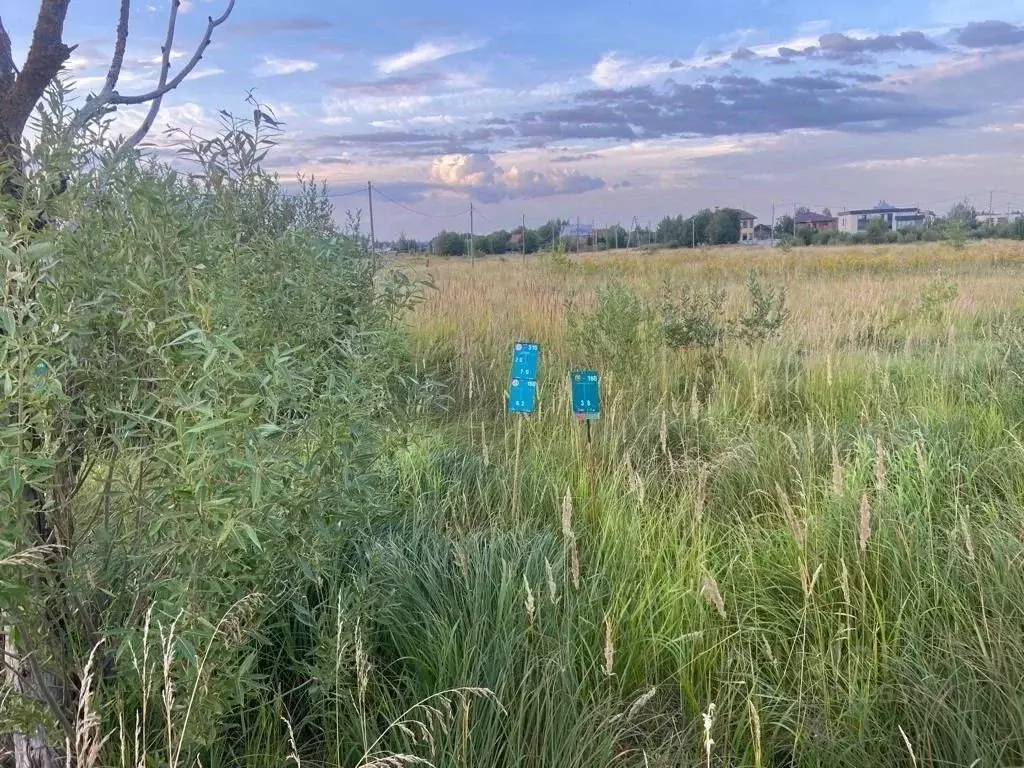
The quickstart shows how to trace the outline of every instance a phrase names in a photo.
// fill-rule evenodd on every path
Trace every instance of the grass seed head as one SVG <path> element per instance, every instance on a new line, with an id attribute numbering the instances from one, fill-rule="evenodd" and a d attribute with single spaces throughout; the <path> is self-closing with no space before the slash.
<path id="1" fill-rule="evenodd" d="M 723 619 L 727 619 L 727 614 L 724 601 L 716 581 L 710 574 L 705 574 L 702 578 L 702 584 L 701 589 L 703 594 L 710 605 L 712 605 Z"/>
<path id="2" fill-rule="evenodd" d="M 862 553 L 866 552 L 868 543 L 871 536 L 871 528 L 872 516 L 869 498 L 866 492 L 862 494 L 860 505 L 859 526 L 859 540 L 860 550 Z"/>

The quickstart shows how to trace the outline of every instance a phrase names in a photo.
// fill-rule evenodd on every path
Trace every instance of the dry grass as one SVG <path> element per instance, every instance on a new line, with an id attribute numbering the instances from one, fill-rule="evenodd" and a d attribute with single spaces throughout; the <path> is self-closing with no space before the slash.
<path id="1" fill-rule="evenodd" d="M 553 267 L 544 255 L 521 260 L 487 259 L 471 264 L 464 259 L 411 259 L 403 264 L 414 273 L 432 276 L 438 287 L 414 316 L 419 337 L 451 333 L 458 335 L 468 350 L 488 334 L 519 335 L 550 343 L 557 342 L 565 326 L 564 309 L 570 297 L 585 305 L 598 284 L 621 281 L 642 295 L 655 296 L 666 278 L 679 285 L 719 284 L 738 297 L 750 269 L 758 269 L 767 279 L 786 284 L 792 316 L 789 337 L 808 347 L 831 348 L 856 329 L 883 325 L 918 296 L 940 273 L 955 281 L 960 291 L 949 313 L 952 322 L 981 313 L 997 313 L 1011 309 L 1020 299 L 1020 285 L 1013 278 L 1024 275 L 1024 243 L 985 240 L 959 253 L 941 244 L 802 248 L 790 251 L 741 248 L 647 252 L 632 251 L 570 257 L 572 266 L 564 272 Z"/>

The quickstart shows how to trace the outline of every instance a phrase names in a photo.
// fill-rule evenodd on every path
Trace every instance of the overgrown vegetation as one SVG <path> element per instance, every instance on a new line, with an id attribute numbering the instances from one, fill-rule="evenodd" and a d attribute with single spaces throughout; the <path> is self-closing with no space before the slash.
<path id="1" fill-rule="evenodd" d="M 219 136 L 175 136 L 190 173 L 104 146 L 70 175 L 66 193 L 47 198 L 45 188 L 81 147 L 42 145 L 3 239 L 0 606 L 12 663 L 51 685 L 28 692 L 9 674 L 0 688 L 0 732 L 40 733 L 78 766 L 362 766 L 624 766 L 1013 765 L 1024 761 L 1022 598 L 1024 297 L 1013 279 L 1024 260 L 1020 246 L 769 252 L 754 271 L 735 253 L 575 259 L 442 266 L 436 290 L 408 271 L 383 272 L 368 256 L 354 216 L 340 234 L 322 186 L 305 179 L 290 196 L 260 165 L 281 126 L 256 102 L 252 119 L 226 116 Z M 539 411 L 516 422 L 502 412 L 511 342 L 528 338 L 542 343 Z M 604 409 L 591 438 L 571 419 L 564 373 L 577 364 L 600 368 Z M 75 227 L 33 229 L 40 200 Z M 53 523 L 52 540 L 39 541 L 34 516 L 41 508 Z"/>

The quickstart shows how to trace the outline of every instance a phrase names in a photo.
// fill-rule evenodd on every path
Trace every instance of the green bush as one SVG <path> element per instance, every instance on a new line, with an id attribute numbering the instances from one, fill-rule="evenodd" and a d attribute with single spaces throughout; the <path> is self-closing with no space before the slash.
<path id="1" fill-rule="evenodd" d="M 751 270 L 747 282 L 749 309 L 741 315 L 734 324 L 734 333 L 736 337 L 748 344 L 760 343 L 776 336 L 789 317 L 789 312 L 786 306 L 786 292 L 784 287 L 775 287 L 764 285 L 755 272 Z"/>
<path id="2" fill-rule="evenodd" d="M 662 338 L 669 347 L 713 349 L 721 345 L 725 338 L 726 322 L 724 315 L 725 290 L 713 288 L 687 290 L 675 292 L 667 282 L 663 289 L 660 310 L 660 325 Z"/>

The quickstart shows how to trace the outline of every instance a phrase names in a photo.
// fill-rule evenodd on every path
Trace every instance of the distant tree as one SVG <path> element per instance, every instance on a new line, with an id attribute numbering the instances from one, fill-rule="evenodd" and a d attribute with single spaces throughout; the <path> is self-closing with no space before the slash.
<path id="1" fill-rule="evenodd" d="M 946 221 L 950 223 L 957 222 L 966 228 L 973 228 L 976 224 L 976 210 L 968 201 L 964 200 L 956 203 L 951 207 L 946 216 Z"/>
<path id="2" fill-rule="evenodd" d="M 407 237 L 403 231 L 395 243 L 395 250 L 401 252 L 415 252 L 419 250 L 419 246 L 417 242 Z"/>
<path id="3" fill-rule="evenodd" d="M 822 215 L 828 217 L 832 218 L 832 214 L 829 208 L 825 207 L 822 211 Z"/>
<path id="4" fill-rule="evenodd" d="M 704 209 L 685 220 L 682 225 L 682 245 L 689 247 L 695 244 L 702 244 L 710 242 L 709 230 L 712 214 L 711 209 Z"/>
<path id="5" fill-rule="evenodd" d="M 435 238 L 433 242 L 433 252 L 438 255 L 457 256 L 464 256 L 467 252 L 467 244 L 465 236 L 456 232 L 442 231 Z"/>
<path id="6" fill-rule="evenodd" d="M 672 247 L 676 247 L 687 243 L 683 217 L 680 215 L 675 217 L 667 216 L 660 221 L 657 227 L 656 234 L 658 243 Z"/>
<path id="7" fill-rule="evenodd" d="M 525 233 L 525 241 L 527 253 L 535 253 L 542 249 L 544 244 L 537 230 L 527 229 Z"/>
<path id="8" fill-rule="evenodd" d="M 714 212 L 711 217 L 708 228 L 708 238 L 711 243 L 717 245 L 739 243 L 741 228 L 739 209 L 723 208 Z"/>
<path id="9" fill-rule="evenodd" d="M 488 244 L 488 252 L 494 254 L 501 254 L 507 252 L 509 245 L 510 235 L 508 231 L 504 230 L 499 230 L 487 236 Z"/>
<path id="10" fill-rule="evenodd" d="M 492 253 L 491 248 L 491 242 L 488 235 L 477 235 L 473 237 L 474 255 L 486 255 Z"/>
<path id="11" fill-rule="evenodd" d="M 614 225 L 608 229 L 608 248 L 625 248 L 628 237 L 628 232 L 622 227 L 618 225 Z"/>
<path id="12" fill-rule="evenodd" d="M 774 235 L 777 239 L 786 236 L 793 236 L 794 230 L 794 218 L 788 215 L 783 215 L 776 220 Z"/>
<path id="13" fill-rule="evenodd" d="M 796 241 L 804 245 L 809 246 L 817 242 L 818 238 L 816 237 L 818 233 L 811 227 L 799 227 L 796 234 Z"/>
<path id="14" fill-rule="evenodd" d="M 552 220 L 542 225 L 535 230 L 539 241 L 538 250 L 545 250 L 551 248 L 558 236 L 563 222 L 559 220 Z"/>

